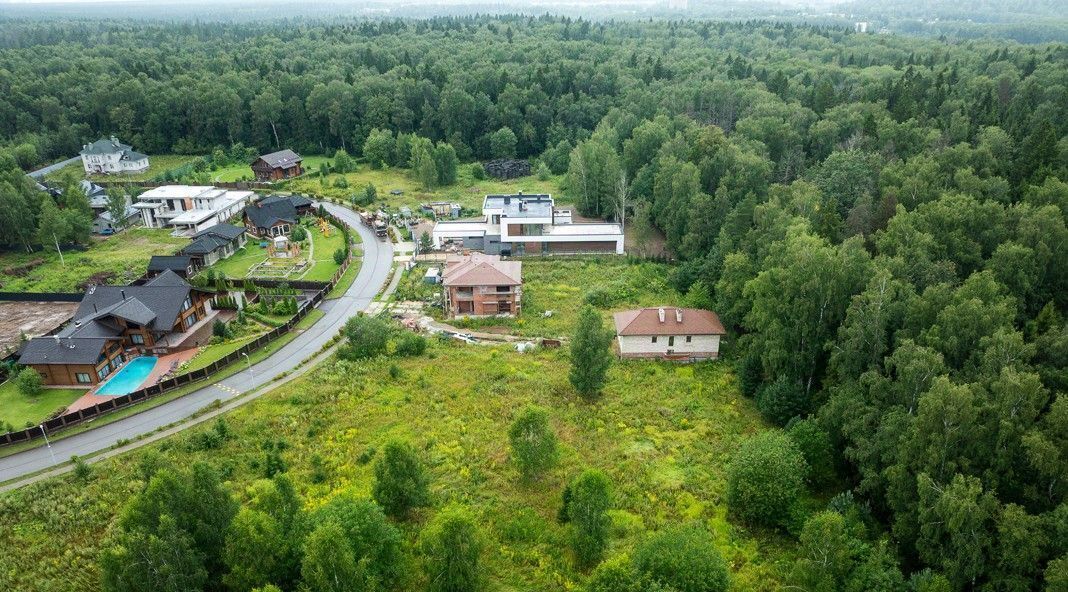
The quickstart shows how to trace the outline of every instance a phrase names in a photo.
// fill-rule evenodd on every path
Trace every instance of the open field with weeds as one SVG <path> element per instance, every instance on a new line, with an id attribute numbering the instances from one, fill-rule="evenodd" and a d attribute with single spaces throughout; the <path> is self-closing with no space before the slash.
<path id="1" fill-rule="evenodd" d="M 566 380 L 567 350 L 547 350 L 521 355 L 507 348 L 433 342 L 424 357 L 360 362 L 331 361 L 226 417 L 229 435 L 216 449 L 204 449 L 199 433 L 213 428 L 209 424 L 128 455 L 97 464 L 85 483 L 70 474 L 0 496 L 0 520 L 11 526 L 0 531 L 0 584 L 8 589 L 89 590 L 98 588 L 96 558 L 123 503 L 142 487 L 138 465 L 161 456 L 167 462 L 184 465 L 202 459 L 218 467 L 239 500 L 250 483 L 263 475 L 265 441 L 284 441 L 283 459 L 309 510 L 346 490 L 367 497 L 372 485 L 372 461 L 389 438 L 401 438 L 415 445 L 430 469 L 433 508 L 455 500 L 471 506 L 488 539 L 485 557 L 490 590 L 570 590 L 581 584 L 585 576 L 573 567 L 564 527 L 555 521 L 563 485 L 584 467 L 602 469 L 614 483 L 610 555 L 629 551 L 648 531 L 676 522 L 701 521 L 709 526 L 733 573 L 733 590 L 777 590 L 791 543 L 777 535 L 746 530 L 726 519 L 725 464 L 743 436 L 766 428 L 750 401 L 740 397 L 729 365 L 714 362 L 690 366 L 636 362 L 614 364 L 603 397 L 591 403 L 577 397 Z M 561 440 L 561 461 L 536 483 L 524 484 L 509 458 L 507 429 L 517 411 L 530 402 L 550 409 L 552 427 Z M 428 508 L 400 527 L 411 544 L 434 510 Z M 410 576 L 403 589 L 421 589 L 420 576 Z"/>
<path id="2" fill-rule="evenodd" d="M 687 305 L 686 298 L 667 283 L 672 268 L 666 264 L 651 262 L 634 263 L 623 257 L 607 257 L 556 258 L 521 258 L 523 279 L 522 312 L 519 318 L 484 318 L 456 319 L 448 321 L 456 327 L 534 337 L 557 337 L 571 335 L 582 305 L 589 303 L 601 310 L 607 325 L 611 326 L 611 312 L 644 306 Z M 440 285 L 424 285 L 421 279 L 430 265 L 421 264 L 405 274 L 394 296 L 397 301 L 408 299 L 439 302 Z M 441 319 L 441 308 L 427 307 L 427 314 Z M 551 316 L 545 316 L 546 311 L 551 311 Z"/>
<path id="3" fill-rule="evenodd" d="M 108 237 L 93 237 L 88 247 L 83 250 L 64 250 L 62 261 L 54 249 L 44 249 L 31 253 L 10 251 L 0 254 L 0 290 L 20 292 L 79 292 L 83 284 L 96 274 L 100 274 L 105 283 L 127 283 L 143 275 L 151 255 L 170 255 L 190 241 L 186 238 L 171 236 L 170 230 L 135 227 Z"/>
<path id="4" fill-rule="evenodd" d="M 458 178 L 455 184 L 426 191 L 408 168 L 388 168 L 376 170 L 361 162 L 357 171 L 343 175 L 332 174 L 325 178 L 310 173 L 300 178 L 287 183 L 286 189 L 298 193 L 310 193 L 329 197 L 346 198 L 362 194 L 369 183 L 375 185 L 377 197 L 374 207 L 386 207 L 394 210 L 402 206 L 407 206 L 417 213 L 420 202 L 447 201 L 458 203 L 466 210 L 472 210 L 475 215 L 480 215 L 482 202 L 485 195 L 499 193 L 550 193 L 559 203 L 568 203 L 566 197 L 561 194 L 562 177 L 556 175 L 542 182 L 533 176 L 504 181 L 493 179 L 478 180 L 471 175 L 471 164 L 459 166 Z M 391 195 L 390 191 L 397 189 L 403 191 L 403 195 Z M 338 179 L 344 177 L 343 187 L 338 187 Z"/>

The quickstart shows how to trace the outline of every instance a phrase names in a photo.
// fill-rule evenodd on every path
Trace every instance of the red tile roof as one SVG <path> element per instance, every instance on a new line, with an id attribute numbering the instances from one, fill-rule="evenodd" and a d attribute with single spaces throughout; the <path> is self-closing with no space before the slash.
<path id="1" fill-rule="evenodd" d="M 625 336 L 632 335 L 725 335 L 726 331 L 716 313 L 711 311 L 689 308 L 663 307 L 652 307 L 614 313 L 614 318 L 617 334 Z M 663 311 L 663 321 L 661 321 L 661 311 Z"/>
<path id="2" fill-rule="evenodd" d="M 499 256 L 472 253 L 471 255 L 448 258 L 443 277 L 443 286 L 490 286 L 521 285 L 521 263 L 516 261 L 501 261 Z"/>

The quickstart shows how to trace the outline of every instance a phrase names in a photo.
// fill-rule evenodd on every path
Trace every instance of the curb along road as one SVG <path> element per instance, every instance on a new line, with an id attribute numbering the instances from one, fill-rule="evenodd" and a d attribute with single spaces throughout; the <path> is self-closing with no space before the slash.
<path id="1" fill-rule="evenodd" d="M 37 473 L 66 462 L 73 456 L 88 457 L 111 448 L 119 442 L 144 436 L 193 416 L 219 400 L 227 410 L 230 402 L 253 390 L 263 387 L 280 375 L 300 368 L 302 362 L 312 357 L 337 334 L 348 319 L 367 308 L 389 276 L 393 258 L 392 244 L 378 240 L 373 232 L 360 223 L 358 215 L 350 209 L 323 202 L 326 210 L 346 223 L 362 237 L 363 260 L 355 281 L 341 297 L 323 302 L 319 307 L 325 314 L 318 321 L 267 358 L 252 366 L 251 371 L 244 370 L 161 405 L 104 425 L 52 442 L 50 451 L 44 444 L 0 459 L 0 484 Z M 28 479 L 23 482 L 10 484 L 0 489 L 8 489 L 23 485 L 36 479 Z"/>

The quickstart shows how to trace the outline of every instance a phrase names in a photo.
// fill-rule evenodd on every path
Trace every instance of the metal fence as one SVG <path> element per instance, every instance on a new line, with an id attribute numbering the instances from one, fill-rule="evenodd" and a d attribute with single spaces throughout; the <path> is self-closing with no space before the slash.
<path id="1" fill-rule="evenodd" d="M 158 396 L 190 384 L 209 378 L 244 356 L 249 355 L 290 331 L 318 305 L 334 287 L 347 270 L 353 260 L 350 255 L 326 284 L 316 282 L 316 287 L 320 288 L 312 298 L 301 305 L 296 315 L 283 324 L 206 367 L 169 378 L 154 385 L 123 395 L 114 397 L 93 406 L 47 420 L 40 425 L 0 435 L 0 447 L 32 440 L 64 429 Z M 347 226 L 342 221 L 328 214 L 328 218 L 338 226 Z"/>
<path id="2" fill-rule="evenodd" d="M 31 293 L 9 292 L 0 292 L 0 301 L 35 302 L 81 302 L 84 297 L 84 293 Z"/>

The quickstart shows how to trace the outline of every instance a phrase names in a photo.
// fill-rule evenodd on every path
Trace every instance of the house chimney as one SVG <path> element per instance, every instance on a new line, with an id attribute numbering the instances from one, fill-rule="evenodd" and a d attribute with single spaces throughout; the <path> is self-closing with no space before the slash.
<path id="1" fill-rule="evenodd" d="M 659 308 L 658 311 L 658 315 L 659 321 L 662 325 L 665 321 L 665 309 L 663 308 Z"/>
<path id="2" fill-rule="evenodd" d="M 125 289 L 120 289 L 120 293 L 122 301 L 125 301 L 126 299 Z"/>
<path id="3" fill-rule="evenodd" d="M 57 347 L 60 343 L 60 336 L 57 334 L 53 336 L 57 345 Z"/>
<path id="4" fill-rule="evenodd" d="M 681 324 L 683 321 L 683 316 L 682 309 L 678 308 L 676 308 L 676 322 Z"/>

